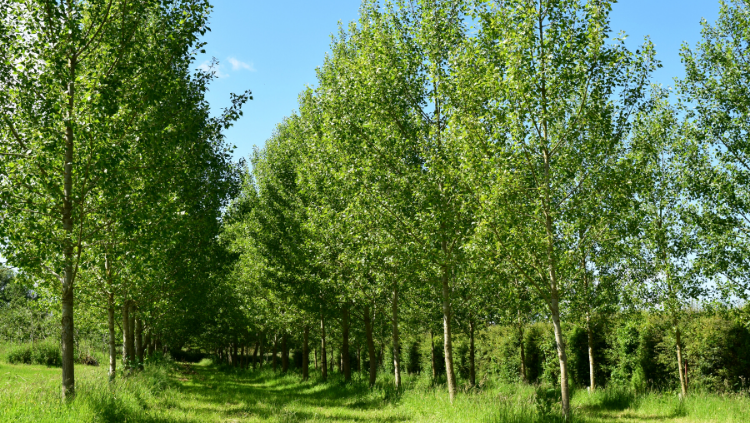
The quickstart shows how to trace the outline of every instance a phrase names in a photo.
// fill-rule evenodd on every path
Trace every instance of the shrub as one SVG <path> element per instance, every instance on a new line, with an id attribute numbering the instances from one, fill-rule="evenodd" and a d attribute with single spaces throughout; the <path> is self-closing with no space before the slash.
<path id="1" fill-rule="evenodd" d="M 32 344 L 23 344 L 12 347 L 8 350 L 7 357 L 8 363 L 15 364 L 37 364 L 58 367 L 62 366 L 61 350 L 59 344 L 46 340 Z"/>

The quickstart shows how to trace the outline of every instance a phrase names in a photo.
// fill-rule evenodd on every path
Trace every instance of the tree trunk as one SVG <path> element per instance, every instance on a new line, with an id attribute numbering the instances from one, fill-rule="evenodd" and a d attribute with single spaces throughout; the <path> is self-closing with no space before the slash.
<path id="1" fill-rule="evenodd" d="M 262 330 L 259 335 L 259 369 L 263 369 L 265 355 L 264 354 L 264 338 L 265 334 Z"/>
<path id="2" fill-rule="evenodd" d="M 63 239 L 64 273 L 62 282 L 61 311 L 61 344 L 62 366 L 62 382 L 61 393 L 63 399 L 73 399 L 75 395 L 74 352 L 74 267 L 73 222 L 73 171 L 72 167 L 74 162 L 74 134 L 73 129 L 75 102 L 76 59 L 73 55 L 68 62 L 69 79 L 67 89 L 68 108 L 65 123 L 65 147 L 63 173 L 64 185 L 62 215 L 62 222 L 65 235 Z"/>
<path id="3" fill-rule="evenodd" d="M 357 370 L 358 372 L 362 372 L 363 368 L 362 370 L 361 350 L 361 341 L 359 342 L 357 342 Z"/>
<path id="4" fill-rule="evenodd" d="M 151 352 L 151 347 L 152 341 L 151 330 L 146 330 L 145 332 L 144 343 L 144 347 L 143 345 L 144 351 L 144 355 L 148 356 Z"/>
<path id="5" fill-rule="evenodd" d="M 567 358 L 561 324 L 559 316 L 559 303 L 557 291 L 553 291 L 553 295 L 551 297 L 550 306 L 558 355 L 561 373 L 560 378 L 562 401 L 562 409 L 563 417 L 567 419 L 570 417 L 570 407 L 568 385 Z"/>
<path id="6" fill-rule="evenodd" d="M 519 344 L 520 350 L 521 370 L 521 374 L 522 382 L 528 383 L 525 354 L 524 339 L 523 323 L 519 316 L 519 326 L 518 324 L 519 332 Z"/>
<path id="7" fill-rule="evenodd" d="M 345 382 L 351 382 L 351 373 L 349 351 L 349 309 L 348 305 L 343 308 L 342 313 L 342 348 L 341 352 L 342 358 L 342 369 L 344 376 Z"/>
<path id="8" fill-rule="evenodd" d="M 470 340 L 469 359 L 470 369 L 469 382 L 472 387 L 476 385 L 475 364 L 475 335 L 474 337 L 475 326 L 473 320 L 469 321 L 470 336 Z"/>
<path id="9" fill-rule="evenodd" d="M 156 334 L 152 333 L 152 331 L 148 331 L 151 335 L 151 342 L 149 346 L 149 355 L 153 355 L 155 353 L 156 349 L 156 344 L 157 338 Z"/>
<path id="10" fill-rule="evenodd" d="M 397 389 L 401 387 L 400 353 L 400 344 L 398 322 L 398 284 L 394 283 L 392 306 L 392 337 L 393 349 L 392 353 L 393 357 L 394 375 L 394 383 Z"/>
<path id="11" fill-rule="evenodd" d="M 132 348 L 129 346 L 130 338 L 128 333 L 129 329 L 129 301 L 125 300 L 122 307 L 122 328 L 123 336 L 122 353 L 123 369 L 126 370 L 129 368 L 128 363 L 133 358 L 129 355 Z"/>
<path id="12" fill-rule="evenodd" d="M 590 322 L 590 315 L 588 312 L 586 315 L 586 329 L 587 333 L 588 353 L 589 360 L 590 382 L 590 387 L 589 389 L 590 393 L 593 393 L 595 389 L 595 371 L 594 350 L 593 335 Z"/>
<path id="13" fill-rule="evenodd" d="M 309 347 L 308 343 L 309 333 L 309 326 L 305 325 L 303 335 L 302 370 L 302 374 L 303 380 L 309 380 Z"/>
<path id="14" fill-rule="evenodd" d="M 289 368 L 289 357 L 288 340 L 288 336 L 285 332 L 282 336 L 282 372 L 286 373 Z"/>
<path id="15" fill-rule="evenodd" d="M 260 341 L 256 341 L 253 351 L 252 358 L 252 367 L 254 371 L 257 367 L 257 363 L 258 353 L 260 346 Z"/>
<path id="16" fill-rule="evenodd" d="M 107 297 L 108 301 L 108 331 L 109 337 L 108 341 L 109 351 L 109 366 L 108 373 L 110 382 L 114 382 L 116 375 L 116 347 L 114 313 L 114 295 L 110 292 Z"/>
<path id="17" fill-rule="evenodd" d="M 674 319 L 675 336 L 679 378 L 680 378 L 681 394 L 682 399 L 686 398 L 687 394 L 687 377 L 684 364 L 683 363 L 682 351 L 681 338 L 681 332 L 679 328 L 678 323 L 676 319 Z"/>
<path id="18" fill-rule="evenodd" d="M 380 345 L 381 348 L 380 349 L 378 359 L 377 361 L 379 366 L 383 369 L 384 369 L 384 353 L 385 347 L 383 342 L 381 342 Z"/>
<path id="19" fill-rule="evenodd" d="M 274 336 L 274 338 L 272 350 L 272 368 L 274 372 L 277 370 L 277 360 L 278 362 L 277 356 L 278 336 L 276 333 Z"/>
<path id="20" fill-rule="evenodd" d="M 326 343 L 326 338 L 325 321 L 322 311 L 320 319 L 321 336 L 321 376 L 323 381 L 327 380 L 328 368 L 327 370 L 328 365 L 326 353 L 327 353 L 326 348 L 327 348 Z"/>
<path id="21" fill-rule="evenodd" d="M 456 379 L 453 364 L 451 322 L 452 315 L 450 299 L 449 276 L 449 270 L 444 266 L 442 278 L 442 304 L 443 312 L 444 334 L 444 347 L 446 371 L 446 376 L 450 400 L 452 404 L 456 394 Z"/>
<path id="22" fill-rule="evenodd" d="M 139 365 L 142 367 L 144 357 L 143 342 L 143 321 L 139 318 L 135 320 L 135 351 L 138 359 Z"/>
<path id="23" fill-rule="evenodd" d="M 431 329 L 430 329 L 431 355 L 431 364 L 432 376 L 433 380 L 435 380 L 437 376 L 436 363 L 434 351 L 435 351 L 434 338 L 433 330 Z"/>
<path id="24" fill-rule="evenodd" d="M 375 353 L 375 347 L 373 337 L 372 318 L 369 305 L 364 307 L 364 319 L 369 360 L 369 385 L 371 388 L 375 385 L 376 379 L 376 371 L 377 361 Z"/>
<path id="25" fill-rule="evenodd" d="M 128 336 L 128 356 L 131 361 L 136 361 L 135 344 L 135 319 L 136 309 L 135 305 L 133 301 L 129 301 Z"/>

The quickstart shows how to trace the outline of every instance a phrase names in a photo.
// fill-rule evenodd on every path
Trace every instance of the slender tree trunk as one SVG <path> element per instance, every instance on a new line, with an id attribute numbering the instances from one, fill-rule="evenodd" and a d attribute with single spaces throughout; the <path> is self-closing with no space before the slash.
<path id="1" fill-rule="evenodd" d="M 258 353 L 260 346 L 260 342 L 258 339 L 255 344 L 252 355 L 252 367 L 254 371 L 257 367 L 257 363 Z"/>
<path id="2" fill-rule="evenodd" d="M 563 334 L 559 314 L 559 303 L 557 291 L 553 291 L 553 295 L 551 297 L 550 305 L 552 318 L 561 374 L 560 377 L 562 400 L 562 409 L 563 415 L 566 419 L 570 417 L 570 409 L 568 385 L 567 358 L 565 348 Z"/>
<path id="3" fill-rule="evenodd" d="M 595 390 L 595 365 L 593 351 L 593 336 L 591 328 L 591 317 L 590 312 L 591 308 L 587 299 L 587 304 L 589 308 L 586 312 L 586 325 L 588 353 L 590 378 L 589 393 L 593 393 Z M 591 298 L 591 294 L 587 269 L 587 257 L 585 249 L 582 245 L 581 248 L 581 253 L 584 288 L 584 294 L 589 298 Z M 583 239 L 585 235 L 583 230 L 580 230 L 579 235 L 579 239 Z"/>
<path id="4" fill-rule="evenodd" d="M 328 365 L 326 353 L 326 338 L 325 321 L 322 311 L 321 313 L 320 319 L 321 339 L 321 376 L 324 381 L 327 380 L 328 370 Z"/>
<path id="5" fill-rule="evenodd" d="M 130 300 L 129 305 L 128 332 L 128 355 L 130 360 L 134 361 L 136 360 L 135 345 L 135 318 L 136 310 L 134 302 Z"/>
<path id="6" fill-rule="evenodd" d="M 435 355 L 434 335 L 432 329 L 430 329 L 430 333 L 431 351 L 430 349 L 431 357 L 431 363 L 432 377 L 434 381 L 437 377 L 437 373 Z"/>
<path id="7" fill-rule="evenodd" d="M 383 369 L 384 369 L 384 355 L 385 347 L 383 343 L 382 341 L 380 344 L 380 349 L 378 359 L 377 361 L 379 366 Z"/>
<path id="8" fill-rule="evenodd" d="M 341 352 L 342 358 L 342 370 L 344 374 L 345 382 L 351 382 L 351 372 L 349 352 L 349 308 L 347 304 L 342 311 L 342 348 Z"/>
<path id="9" fill-rule="evenodd" d="M 151 336 L 151 341 L 149 347 L 149 355 L 153 355 L 155 353 L 156 349 L 156 341 L 157 337 L 156 334 L 152 333 L 152 330 L 148 332 Z"/>
<path id="10" fill-rule="evenodd" d="M 283 333 L 282 336 L 282 372 L 286 373 L 289 368 L 289 356 L 288 341 L 288 337 L 287 333 Z"/>
<path id="11" fill-rule="evenodd" d="M 274 372 L 277 370 L 277 353 L 278 339 L 278 335 L 276 334 L 275 333 L 274 338 L 272 350 L 272 368 Z"/>
<path id="12" fill-rule="evenodd" d="M 318 360 L 317 347 L 313 347 L 314 368 L 316 371 L 318 368 Z"/>
<path id="13" fill-rule="evenodd" d="M 129 355 L 131 349 L 128 344 L 130 337 L 128 333 L 129 329 L 129 301 L 125 300 L 122 307 L 122 327 L 123 337 L 122 354 L 123 368 L 124 370 L 128 369 L 128 362 L 133 359 Z"/>
<path id="14" fill-rule="evenodd" d="M 588 353 L 589 360 L 590 382 L 590 387 L 589 389 L 590 393 L 593 393 L 595 389 L 595 372 L 594 349 L 593 335 L 590 320 L 590 315 L 587 311 L 586 318 L 586 329 L 587 333 Z"/>
<path id="15" fill-rule="evenodd" d="M 392 306 L 392 337 L 393 349 L 392 356 L 393 354 L 394 377 L 394 383 L 397 388 L 401 387 L 400 351 L 400 344 L 398 322 L 398 283 L 394 283 Z"/>
<path id="16" fill-rule="evenodd" d="M 61 313 L 61 344 L 62 366 L 62 382 L 61 393 L 63 399 L 73 399 L 75 395 L 74 352 L 74 283 L 75 277 L 73 233 L 73 171 L 72 167 L 75 159 L 74 154 L 74 134 L 75 86 L 77 62 L 75 55 L 71 53 L 68 64 L 69 78 L 67 86 L 67 114 L 65 122 L 65 146 L 63 174 L 64 191 L 62 213 L 62 221 L 64 233 L 63 243 L 64 273 L 62 280 Z"/>
<path id="17" fill-rule="evenodd" d="M 518 327 L 519 329 L 519 345 L 520 349 L 521 371 L 521 378 L 524 383 L 528 383 L 525 354 L 523 322 L 520 318 L 520 311 L 519 313 L 519 323 Z"/>
<path id="18" fill-rule="evenodd" d="M 143 321 L 138 317 L 135 321 L 135 349 L 139 364 L 142 367 L 144 357 L 143 340 Z"/>
<path id="19" fill-rule="evenodd" d="M 470 384 L 472 387 L 476 385 L 475 362 L 475 325 L 471 318 L 469 322 L 470 338 L 469 360 L 470 364 Z"/>
<path id="20" fill-rule="evenodd" d="M 145 330 L 144 344 L 143 347 L 144 351 L 144 355 L 148 356 L 150 354 L 151 344 L 151 330 Z"/>
<path id="21" fill-rule="evenodd" d="M 361 350 L 361 341 L 357 343 L 357 370 L 358 372 L 362 372 L 363 368 L 362 370 Z"/>
<path id="22" fill-rule="evenodd" d="M 304 328 L 303 337 L 302 368 L 302 372 L 303 380 L 309 380 L 309 347 L 308 343 L 309 333 L 309 326 L 305 324 Z"/>
<path id="23" fill-rule="evenodd" d="M 364 307 L 364 319 L 369 360 L 369 385 L 371 388 L 375 385 L 376 379 L 376 372 L 377 360 L 375 354 L 375 348 L 373 336 L 372 319 L 370 307 L 369 305 Z"/>
<path id="24" fill-rule="evenodd" d="M 114 381 L 116 376 L 116 347 L 114 313 L 114 295 L 110 292 L 107 297 L 108 301 L 108 332 L 109 338 L 108 337 L 109 354 L 109 366 L 108 373 L 110 382 Z"/>
<path id="25" fill-rule="evenodd" d="M 687 376 L 685 371 L 685 367 L 683 363 L 682 351 L 681 338 L 681 332 L 678 325 L 677 319 L 673 319 L 673 323 L 675 330 L 676 349 L 678 366 L 678 371 L 680 380 L 681 392 L 681 397 L 682 399 L 686 398 L 687 394 Z"/>
<path id="26" fill-rule="evenodd" d="M 444 266 L 442 277 L 442 304 L 443 312 L 444 334 L 444 347 L 446 371 L 446 376 L 448 387 L 449 395 L 451 403 L 453 402 L 456 394 L 456 379 L 453 364 L 451 322 L 452 315 L 450 299 L 449 276 L 449 270 Z"/>
<path id="27" fill-rule="evenodd" d="M 265 355 L 264 348 L 264 342 L 265 332 L 261 331 L 259 335 L 259 369 L 262 369 L 264 364 Z"/>

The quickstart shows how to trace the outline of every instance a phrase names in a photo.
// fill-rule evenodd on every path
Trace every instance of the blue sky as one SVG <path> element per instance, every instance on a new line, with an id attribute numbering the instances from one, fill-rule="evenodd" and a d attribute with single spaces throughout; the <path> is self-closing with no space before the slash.
<path id="1" fill-rule="evenodd" d="M 210 21 L 211 32 L 205 36 L 207 54 L 197 61 L 197 66 L 215 56 L 220 62 L 218 76 L 207 97 L 215 114 L 229 104 L 229 93 L 252 89 L 254 98 L 244 108 L 245 114 L 235 126 L 227 131 L 228 142 L 237 146 L 235 158 L 248 157 L 254 146 L 262 147 L 278 123 L 296 109 L 298 95 L 306 86 L 315 84 L 315 68 L 321 65 L 329 46 L 331 34 L 338 32 L 338 22 L 347 23 L 358 18 L 359 0 L 329 0 L 323 1 L 281 0 L 271 1 L 237 0 L 213 0 L 214 9 Z M 680 46 L 685 41 L 694 46 L 700 38 L 700 21 L 702 17 L 713 23 L 718 16 L 719 0 L 620 0 L 613 8 L 611 19 L 614 32 L 625 31 L 628 35 L 627 43 L 631 49 L 640 45 L 646 35 L 650 35 L 664 67 L 655 73 L 655 80 L 665 85 L 673 85 L 673 77 L 683 75 L 679 54 Z"/>

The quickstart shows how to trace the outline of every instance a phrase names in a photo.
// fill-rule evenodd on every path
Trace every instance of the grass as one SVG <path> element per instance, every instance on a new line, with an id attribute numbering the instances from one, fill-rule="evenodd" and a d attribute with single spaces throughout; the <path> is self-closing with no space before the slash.
<path id="1" fill-rule="evenodd" d="M 60 369 L 34 365 L 0 365 L 0 421 L 5 422 L 201 422 L 408 422 L 560 422 L 556 404 L 551 404 L 552 413 L 544 414 L 546 396 L 535 386 L 501 385 L 480 391 L 464 388 L 452 406 L 442 386 L 432 386 L 426 378 L 408 377 L 402 390 L 393 389 L 387 376 L 371 391 L 363 375 L 355 375 L 353 384 L 344 384 L 337 374 L 326 383 L 313 376 L 309 382 L 300 382 L 297 374 L 280 375 L 267 370 L 253 372 L 223 371 L 206 360 L 196 365 L 161 363 L 150 364 L 141 372 L 108 384 L 105 367 L 76 366 L 78 397 L 71 404 L 59 401 Z M 582 390 L 574 392 L 573 399 L 574 419 L 581 422 L 750 422 L 750 398 L 746 395 L 694 394 L 681 402 L 675 394 L 657 393 L 637 394 L 612 388 L 590 394 Z"/>

